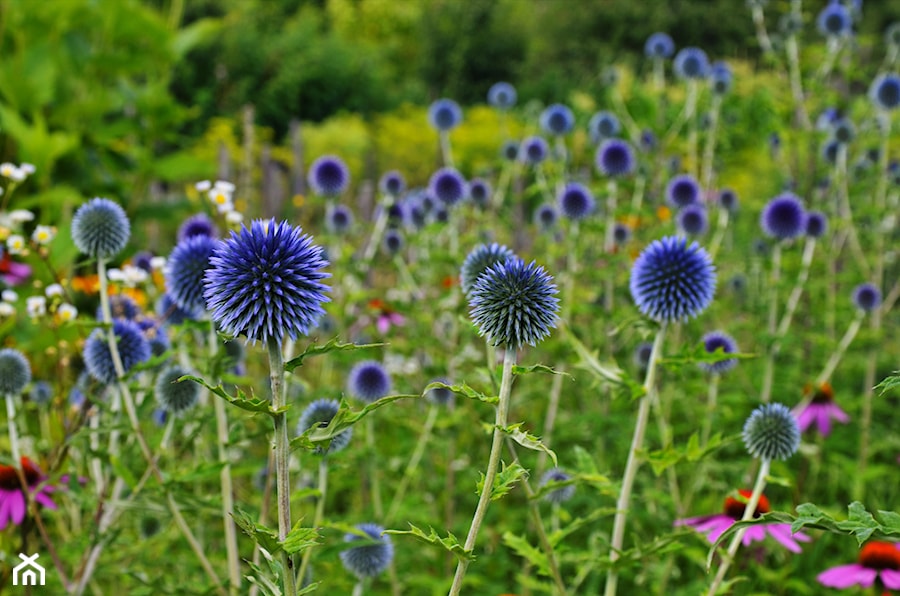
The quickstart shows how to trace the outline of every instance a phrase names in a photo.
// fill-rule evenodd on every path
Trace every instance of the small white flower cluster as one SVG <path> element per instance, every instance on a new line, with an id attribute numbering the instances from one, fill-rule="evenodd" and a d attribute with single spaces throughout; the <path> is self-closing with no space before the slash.
<path id="1" fill-rule="evenodd" d="M 65 301 L 65 291 L 59 283 L 54 283 L 47 286 L 44 290 L 44 295 L 27 296 L 25 306 L 27 315 L 32 319 L 36 319 L 46 316 L 48 312 L 48 308 L 55 313 L 59 321 L 63 323 L 74 320 L 78 314 L 77 307 Z M 20 298 L 15 291 L 8 289 L 0 293 L 0 318 L 10 317 L 16 314 L 15 304 Z"/>
<path id="2" fill-rule="evenodd" d="M 148 273 L 143 269 L 126 263 L 121 269 L 116 268 L 110 269 L 107 272 L 109 280 L 122 284 L 129 288 L 134 288 L 147 282 L 149 278 Z"/>
<path id="3" fill-rule="evenodd" d="M 213 183 L 208 180 L 204 180 L 195 184 L 196 190 L 202 193 L 206 193 L 209 199 L 216 207 L 218 213 L 225 215 L 225 219 L 229 224 L 236 225 L 240 223 L 243 219 L 242 214 L 234 210 L 233 197 L 235 189 L 235 185 L 226 181 L 218 180 Z"/>
<path id="4" fill-rule="evenodd" d="M 27 253 L 28 245 L 25 234 L 22 229 L 25 223 L 33 221 L 35 217 L 31 211 L 20 209 L 7 212 L 0 212 L 0 241 L 4 241 L 5 250 L 10 254 L 17 255 Z M 55 226 L 37 225 L 31 234 L 30 239 L 36 246 L 47 246 L 55 237 L 57 232 Z"/>
<path id="5" fill-rule="evenodd" d="M 27 177 L 35 172 L 35 165 L 28 163 L 23 163 L 18 166 L 9 162 L 0 163 L 0 176 L 7 178 L 16 183 L 23 182 Z"/>

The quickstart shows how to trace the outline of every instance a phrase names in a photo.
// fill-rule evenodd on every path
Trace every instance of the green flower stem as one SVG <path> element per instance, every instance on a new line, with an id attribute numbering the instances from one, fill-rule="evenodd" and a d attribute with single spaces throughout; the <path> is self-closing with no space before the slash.
<path id="1" fill-rule="evenodd" d="M 388 218 L 388 212 L 392 202 L 392 198 L 387 194 L 380 203 L 380 208 L 376 208 L 377 213 L 372 232 L 365 249 L 360 266 L 360 271 L 367 272 L 370 264 L 375 254 L 380 243 L 385 230 Z"/>
<path id="2" fill-rule="evenodd" d="M 506 427 L 513 379 L 512 370 L 516 360 L 516 349 L 507 345 L 504 352 L 503 369 L 490 455 L 479 500 L 467 536 L 464 546 L 465 551 L 474 551 L 478 532 L 484 520 L 490 500 L 493 486 L 498 470 L 504 434 L 500 429 Z M 469 561 L 461 558 L 458 563 L 452 585 L 449 592 L 449 596 L 459 596 Z"/>
<path id="3" fill-rule="evenodd" d="M 637 215 L 641 213 L 642 205 L 646 187 L 646 177 L 642 175 L 637 175 L 635 178 L 634 190 L 632 195 L 631 210 L 634 215 Z"/>
<path id="4" fill-rule="evenodd" d="M 611 259 L 615 246 L 615 239 L 614 235 L 615 223 L 615 214 L 617 206 L 617 183 L 613 177 L 607 184 L 606 227 L 604 241 L 604 254 L 607 259 Z M 612 312 L 614 304 L 614 295 L 616 267 L 610 265 L 606 267 L 605 285 L 604 292 L 604 307 L 607 314 Z"/>
<path id="5" fill-rule="evenodd" d="M 730 217 L 729 211 L 720 205 L 718 209 L 718 216 L 716 226 L 716 231 L 715 235 L 710 243 L 709 250 L 710 257 L 714 261 L 723 241 L 728 225 Z"/>
<path id="6" fill-rule="evenodd" d="M 284 366 L 281 342 L 277 339 L 271 337 L 267 344 L 270 374 L 274 428 L 274 459 L 276 475 L 276 493 L 278 516 L 278 535 L 280 541 L 284 541 L 291 529 L 291 505 L 290 501 L 291 489 L 289 473 L 289 450 L 286 409 L 286 399 L 283 386 L 284 378 Z M 294 577 L 293 559 L 282 549 L 281 556 L 284 591 L 285 596 L 293 596 L 297 593 Z"/>
<path id="7" fill-rule="evenodd" d="M 641 134 L 641 130 L 630 113 L 619 90 L 617 85 L 613 85 L 610 95 L 616 113 L 620 118 L 622 123 L 628 132 L 629 137 L 636 143 L 640 138 Z"/>
<path id="8" fill-rule="evenodd" d="M 505 162 L 501 170 L 496 190 L 492 196 L 491 205 L 495 211 L 501 208 L 504 202 L 506 194 L 510 185 L 516 162 Z"/>
<path id="9" fill-rule="evenodd" d="M 823 370 L 817 378 L 814 385 L 817 387 L 830 380 L 831 376 L 861 327 L 866 312 L 858 309 L 856 316 L 848 328 L 841 340 L 836 351 L 832 354 Z"/>
<path id="10" fill-rule="evenodd" d="M 638 453 L 642 448 L 643 440 L 649 416 L 652 391 L 655 386 L 657 364 L 661 356 L 666 330 L 667 323 L 663 322 L 654 341 L 643 386 L 645 394 L 640 398 L 637 418 L 619 495 L 617 503 L 609 556 L 610 562 L 614 563 L 619 559 L 624 541 L 625 526 L 629 510 L 629 503 L 636 472 L 639 464 Z M 617 593 L 618 572 L 615 568 L 611 567 L 607 577 L 604 596 L 613 596 Z"/>
<path id="11" fill-rule="evenodd" d="M 836 183 L 839 193 L 839 219 L 846 226 L 836 238 L 838 248 L 837 252 L 839 253 L 845 242 L 849 243 L 849 248 L 853 252 L 855 261 L 854 265 L 861 268 L 864 277 L 871 278 L 871 273 L 866 256 L 860 244 L 856 227 L 853 223 L 853 215 L 849 195 L 847 163 L 848 159 L 846 144 L 839 144 L 836 161 Z"/>
<path id="12" fill-rule="evenodd" d="M 806 107 L 804 94 L 800 70 L 799 49 L 796 35 L 790 34 L 785 41 L 785 48 L 788 56 L 790 84 L 791 90 L 795 105 L 796 114 L 803 130 L 810 130 L 812 126 Z"/>
<path id="13" fill-rule="evenodd" d="M 821 63 L 817 76 L 820 82 L 824 84 L 826 79 L 831 73 L 838 55 L 844 44 L 839 37 L 829 36 L 826 42 L 826 54 L 825 58 Z"/>
<path id="14" fill-rule="evenodd" d="M 424 300 L 425 294 L 416 282 L 405 260 L 398 254 L 393 257 L 394 264 L 397 268 L 403 283 L 414 297 L 419 300 Z"/>
<path id="15" fill-rule="evenodd" d="M 398 508 L 402 502 L 411 480 L 424 454 L 427 445 L 430 439 L 439 411 L 439 406 L 433 403 L 429 409 L 424 426 L 412 455 L 409 461 L 399 484 L 396 490 L 387 514 L 384 520 L 385 525 L 390 527 L 397 513 Z"/>
<path id="16" fill-rule="evenodd" d="M 378 520 L 384 519 L 384 511 L 383 502 L 381 497 L 380 478 L 380 473 L 377 463 L 377 451 L 373 418 L 370 416 L 366 418 L 366 444 L 369 455 L 368 461 L 370 488 L 374 514 Z"/>
<path id="17" fill-rule="evenodd" d="M 454 167 L 454 161 L 453 161 L 451 145 L 448 131 L 441 130 L 439 133 L 440 146 L 442 155 L 443 162 L 445 167 Z"/>
<path id="18" fill-rule="evenodd" d="M 724 558 L 706 596 L 714 596 L 719 587 L 724 579 L 745 534 L 747 528 L 741 528 L 735 534 L 728 548 L 726 557 Z M 767 459 L 763 459 L 759 470 L 754 488 L 748 503 L 746 504 L 744 514 L 741 521 L 747 521 L 752 520 L 766 484 L 766 479 L 769 472 L 771 461 Z"/>
<path id="19" fill-rule="evenodd" d="M 695 114 L 696 114 L 697 98 L 699 88 L 696 79 L 689 79 L 687 82 L 687 91 L 684 105 L 681 112 L 664 137 L 663 146 L 669 146 L 680 132 L 682 127 L 686 124 L 688 125 L 688 141 L 689 149 L 688 153 L 691 165 L 691 173 L 696 177 L 697 163 L 696 165 L 697 143 L 697 130 Z"/>
<path id="20" fill-rule="evenodd" d="M 21 455 L 19 448 L 19 441 L 15 419 L 15 406 L 13 394 L 6 394 L 5 397 L 8 420 L 7 419 L 10 444 L 10 449 L 13 460 L 12 464 L 18 471 L 20 467 Z M 27 482 L 22 485 L 27 487 Z"/>
<path id="21" fill-rule="evenodd" d="M 555 199 L 553 192 L 549 184 L 543 168 L 543 164 L 537 164 L 534 169 L 536 180 L 544 195 L 546 202 L 553 203 Z"/>
<path id="22" fill-rule="evenodd" d="M 763 8 L 760 4 L 757 3 L 752 6 L 751 11 L 752 18 L 755 28 L 757 40 L 761 49 L 765 55 L 772 52 L 772 44 L 766 29 Z"/>
<path id="23" fill-rule="evenodd" d="M 328 470 L 327 455 L 323 455 L 319 463 L 318 472 L 318 487 L 319 495 L 316 507 L 314 520 L 311 527 L 319 528 L 323 522 L 327 491 Z M 302 587 L 304 582 L 314 545 L 304 551 L 303 555 L 297 576 L 297 583 Z"/>
<path id="24" fill-rule="evenodd" d="M 782 242 L 780 241 L 775 244 L 772 254 L 772 267 L 770 272 L 769 291 L 771 297 L 769 305 L 767 329 L 770 337 L 774 339 L 777 329 L 778 320 L 777 316 L 778 304 L 778 289 L 781 273 L 781 264 Z M 771 347 L 768 352 L 762 388 L 760 394 L 760 400 L 766 404 L 770 400 L 774 375 L 774 354 Z"/>
<path id="25" fill-rule="evenodd" d="M 717 373 L 712 373 L 709 380 L 706 407 L 706 413 L 701 432 L 701 440 L 700 444 L 701 448 L 706 447 L 710 438 L 713 419 L 717 404 L 717 398 L 721 375 Z"/>
<path id="26" fill-rule="evenodd" d="M 553 379 L 549 396 L 548 406 L 544 422 L 542 442 L 549 447 L 551 445 L 553 432 L 555 427 L 555 422 L 558 412 L 562 389 L 562 385 L 565 371 L 565 364 L 560 364 L 555 367 L 557 372 Z M 544 471 L 547 455 L 545 451 L 539 451 L 536 468 L 538 474 Z"/>
<path id="27" fill-rule="evenodd" d="M 661 92 L 665 86 L 665 64 L 662 57 L 658 56 L 654 56 L 652 60 L 653 70 L 653 84 L 654 88 L 657 92 Z"/>

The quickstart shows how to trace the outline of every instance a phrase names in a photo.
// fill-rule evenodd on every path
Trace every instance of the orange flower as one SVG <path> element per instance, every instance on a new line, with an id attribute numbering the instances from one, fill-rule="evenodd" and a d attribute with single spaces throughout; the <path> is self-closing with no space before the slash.
<path id="1" fill-rule="evenodd" d="M 665 223 L 671 220 L 671 211 L 666 205 L 662 205 L 657 208 L 656 213 L 657 217 L 661 222 Z"/>
<path id="2" fill-rule="evenodd" d="M 71 281 L 71 286 L 73 290 L 87 294 L 94 294 L 99 292 L 99 281 L 98 276 L 94 274 L 95 275 L 81 276 L 74 277 Z"/>

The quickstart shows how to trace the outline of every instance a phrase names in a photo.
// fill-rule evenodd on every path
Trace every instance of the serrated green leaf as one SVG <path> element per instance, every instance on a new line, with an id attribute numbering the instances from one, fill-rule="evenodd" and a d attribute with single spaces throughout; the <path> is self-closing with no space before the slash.
<path id="1" fill-rule="evenodd" d="M 301 526 L 302 519 L 297 521 L 284 540 L 280 543 L 285 552 L 292 555 L 302 552 L 318 544 L 318 539 L 319 535 L 316 529 Z"/>
<path id="2" fill-rule="evenodd" d="M 900 514 L 890 511 L 879 510 L 878 515 L 882 522 L 883 527 L 886 532 L 894 533 L 900 535 Z"/>
<path id="3" fill-rule="evenodd" d="M 731 438 L 724 442 L 720 433 L 716 434 L 709 439 L 706 446 L 700 446 L 699 433 L 693 433 L 689 439 L 687 445 L 682 448 L 670 445 L 662 449 L 649 452 L 645 457 L 652 468 L 655 475 L 658 476 L 668 468 L 682 461 L 695 462 L 721 447 L 724 443 L 729 443 L 736 439 Z"/>
<path id="4" fill-rule="evenodd" d="M 499 403 L 499 398 L 496 396 L 488 396 L 475 390 L 466 384 L 454 385 L 450 385 L 440 382 L 431 382 L 423 391 L 423 395 L 432 389 L 440 388 L 441 389 L 446 389 L 458 395 L 471 399 L 479 400 L 486 403 L 495 404 Z"/>
<path id="5" fill-rule="evenodd" d="M 617 385 L 622 384 L 624 379 L 627 375 L 614 363 L 606 365 L 601 364 L 595 353 L 591 352 L 575 335 L 566 325 L 560 325 L 561 330 L 564 332 L 564 336 L 580 357 L 582 362 L 583 366 L 593 373 L 601 382 Z"/>
<path id="6" fill-rule="evenodd" d="M 232 516 L 237 526 L 247 535 L 255 540 L 260 546 L 263 549 L 274 555 L 281 551 L 281 546 L 278 540 L 278 535 L 276 531 L 272 529 L 259 524 L 245 512 L 236 507 Z"/>
<path id="7" fill-rule="evenodd" d="M 180 382 L 193 381 L 199 383 L 215 395 L 244 410 L 256 413 L 265 413 L 273 416 L 278 413 L 285 411 L 287 407 L 277 410 L 272 409 L 270 401 L 248 397 L 241 389 L 237 388 L 237 396 L 233 396 L 227 393 L 222 385 L 212 386 L 200 377 L 189 375 L 185 375 L 176 380 Z"/>
<path id="8" fill-rule="evenodd" d="M 564 527 L 548 535 L 548 540 L 554 548 L 558 545 L 568 536 L 574 532 L 602 518 L 615 515 L 616 510 L 613 506 L 605 508 L 595 509 L 592 513 L 585 517 L 580 517 L 573 520 Z"/>
<path id="9" fill-rule="evenodd" d="M 883 380 L 874 387 L 874 389 L 878 389 L 881 396 L 888 391 L 900 387 L 900 371 L 894 371 L 894 373 Z"/>
<path id="10" fill-rule="evenodd" d="M 313 344 L 308 345 L 303 353 L 285 363 L 284 366 L 285 371 L 290 372 L 303 365 L 305 359 L 310 357 L 338 351 L 352 351 L 384 346 L 384 343 L 359 344 L 349 343 L 341 343 L 336 336 L 323 345 Z"/>
<path id="11" fill-rule="evenodd" d="M 422 530 L 409 522 L 410 530 L 386 530 L 384 534 L 403 535 L 408 535 L 419 541 L 436 546 L 438 546 L 453 554 L 457 559 L 471 561 L 475 559 L 474 553 L 465 549 L 454 534 L 448 532 L 447 537 L 440 537 L 433 528 L 429 526 L 430 532 L 428 535 Z"/>
<path id="12" fill-rule="evenodd" d="M 558 375 L 569 377 L 571 379 L 575 379 L 572 375 L 563 371 L 559 371 L 542 364 L 534 364 L 536 365 L 526 366 L 513 365 L 512 370 L 512 375 L 525 375 L 539 373 L 543 374 Z"/>
<path id="13" fill-rule="evenodd" d="M 501 468 L 497 473 L 492 487 L 491 496 L 492 501 L 498 500 L 510 492 L 518 481 L 528 476 L 528 471 L 525 469 L 516 461 L 507 466 L 505 463 L 501 461 Z M 485 478 L 483 472 L 477 484 L 477 490 L 480 495 L 482 492 Z"/>
<path id="14" fill-rule="evenodd" d="M 556 454 L 540 440 L 540 438 L 520 429 L 523 423 L 517 423 L 506 427 L 497 427 L 502 432 L 510 437 L 520 445 L 530 450 L 541 451 L 548 455 L 553 463 L 554 467 L 558 467 L 558 462 Z"/>
<path id="15" fill-rule="evenodd" d="M 519 536 L 507 531 L 502 535 L 504 543 L 516 553 L 530 563 L 536 568 L 537 572 L 545 576 L 550 576 L 548 561 L 544 553 L 538 548 L 530 544 L 525 537 Z"/>
<path id="16" fill-rule="evenodd" d="M 312 449 L 318 446 L 325 447 L 337 435 L 353 425 L 373 411 L 395 401 L 403 399 L 414 399 L 422 396 L 409 394 L 401 394 L 383 397 L 367 405 L 359 411 L 353 410 L 346 401 L 342 400 L 338 411 L 326 426 L 321 427 L 315 426 L 309 429 L 301 435 L 291 440 L 290 445 L 291 449 L 303 448 Z"/>
<path id="17" fill-rule="evenodd" d="M 676 369 L 689 364 L 706 363 L 711 364 L 734 359 L 739 360 L 752 359 L 758 356 L 752 353 L 737 353 L 739 352 L 726 353 L 722 347 L 717 348 L 715 352 L 708 352 L 705 347 L 704 343 L 701 342 L 697 344 L 685 346 L 680 353 L 664 357 L 660 359 L 660 364 L 671 368 Z"/>

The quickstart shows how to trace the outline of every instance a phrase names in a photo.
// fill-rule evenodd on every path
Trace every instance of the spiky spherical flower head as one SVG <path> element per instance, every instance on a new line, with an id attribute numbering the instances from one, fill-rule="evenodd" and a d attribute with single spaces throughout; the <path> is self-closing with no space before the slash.
<path id="1" fill-rule="evenodd" d="M 733 75 L 731 70 L 727 63 L 723 61 L 715 61 L 710 68 L 710 80 L 713 93 L 720 95 L 724 95 L 731 89 L 733 82 Z"/>
<path id="2" fill-rule="evenodd" d="M 326 210 L 325 225 L 327 230 L 336 234 L 343 234 L 347 232 L 353 224 L 354 220 L 352 212 L 349 208 L 343 205 L 330 205 Z"/>
<path id="3" fill-rule="evenodd" d="M 613 113 L 606 111 L 601 111 L 594 114 L 589 121 L 588 128 L 590 137 L 593 142 L 598 143 L 602 140 L 618 136 L 621 130 L 621 126 L 619 120 Z"/>
<path id="4" fill-rule="evenodd" d="M 554 205 L 548 204 L 541 204 L 535 211 L 533 216 L 535 224 L 540 230 L 545 231 L 551 230 L 556 226 L 558 219 L 558 213 Z"/>
<path id="5" fill-rule="evenodd" d="M 676 75 L 682 78 L 689 79 L 696 79 L 705 78 L 709 70 L 709 63 L 706 53 L 701 49 L 694 47 L 686 47 L 679 51 L 675 57 L 673 65 Z"/>
<path id="6" fill-rule="evenodd" d="M 210 267 L 210 260 L 220 241 L 208 236 L 193 236 L 179 243 L 173 250 L 166 262 L 164 273 L 167 294 L 172 298 L 179 307 L 185 311 L 197 313 L 202 312 L 206 306 L 203 281 L 206 270 Z"/>
<path id="7" fill-rule="evenodd" d="M 745 423 L 742 434 L 744 444 L 751 456 L 767 460 L 785 460 L 792 456 L 798 449 L 800 441 L 800 432 L 797 420 L 788 407 L 778 403 L 770 403 L 762 405 L 755 409 Z"/>
<path id="8" fill-rule="evenodd" d="M 157 303 L 156 310 L 157 315 L 163 323 L 171 325 L 178 325 L 182 323 L 186 320 L 192 320 L 196 318 L 197 314 L 183 309 L 176 304 L 174 300 L 168 293 L 164 293 Z"/>
<path id="9" fill-rule="evenodd" d="M 399 171 L 393 170 L 385 173 L 381 178 L 379 182 L 379 189 L 385 194 L 396 198 L 402 194 L 406 188 L 406 182 L 402 174 Z"/>
<path id="10" fill-rule="evenodd" d="M 433 102 L 428 109 L 428 121 L 434 128 L 440 131 L 448 131 L 454 128 L 460 124 L 462 120 L 462 111 L 459 105 L 453 100 L 445 98 L 441 98 Z"/>
<path id="11" fill-rule="evenodd" d="M 131 321 L 119 319 L 113 321 L 112 330 L 115 336 L 117 348 L 125 374 L 129 372 L 132 367 L 149 359 L 151 355 L 151 347 L 139 326 Z M 118 379 L 110 351 L 107 336 L 108 330 L 98 328 L 93 331 L 86 341 L 83 352 L 83 358 L 88 371 L 93 378 L 104 384 L 112 384 Z"/>
<path id="12" fill-rule="evenodd" d="M 675 49 L 675 44 L 671 37 L 667 33 L 661 32 L 656 32 L 649 36 L 645 43 L 644 52 L 647 57 L 659 59 L 671 57 L 674 53 Z"/>
<path id="13" fill-rule="evenodd" d="M 649 342 L 641 342 L 635 349 L 633 356 L 633 362 L 641 372 L 647 370 L 652 353 L 653 343 Z"/>
<path id="14" fill-rule="evenodd" d="M 324 155 L 316 159 L 311 165 L 308 172 L 308 183 L 315 193 L 319 195 L 331 197 L 341 195 L 347 188 L 350 181 L 349 169 L 341 158 L 333 155 Z"/>
<path id="15" fill-rule="evenodd" d="M 842 145 L 846 145 L 853 141 L 856 136 L 856 131 L 855 126 L 849 118 L 843 117 L 834 121 L 832 125 L 832 133 L 833 139 Z"/>
<path id="16" fill-rule="evenodd" d="M 468 196 L 478 207 L 484 207 L 489 202 L 492 191 L 490 184 L 485 180 L 480 178 L 476 178 L 469 181 L 468 188 Z"/>
<path id="17" fill-rule="evenodd" d="M 386 231 L 382 241 L 382 246 L 388 254 L 392 256 L 397 254 L 403 249 L 405 242 L 402 233 L 396 229 L 390 229 Z"/>
<path id="18" fill-rule="evenodd" d="M 5 348 L 0 351 L 0 395 L 7 396 L 19 395 L 31 379 L 31 370 L 29 362 L 20 351 L 10 348 Z"/>
<path id="19" fill-rule="evenodd" d="M 726 188 L 720 191 L 718 197 L 719 204 L 728 212 L 732 212 L 736 211 L 739 203 L 738 196 L 734 189 Z"/>
<path id="20" fill-rule="evenodd" d="M 551 490 L 544 495 L 543 499 L 548 502 L 557 504 L 562 503 L 571 499 L 575 492 L 575 486 L 570 484 L 559 488 Z M 539 486 L 543 487 L 551 483 L 562 483 L 571 480 L 571 475 L 558 468 L 552 468 L 544 473 L 541 478 Z"/>
<path id="21" fill-rule="evenodd" d="M 589 189 L 580 183 L 572 182 L 565 185 L 561 190 L 557 198 L 559 209 L 562 214 L 569 219 L 576 220 L 584 219 L 593 213 L 596 205 L 593 195 Z"/>
<path id="22" fill-rule="evenodd" d="M 148 251 L 140 251 L 132 257 L 132 264 L 136 267 L 148 273 L 152 273 L 152 261 L 154 254 Z"/>
<path id="23" fill-rule="evenodd" d="M 641 313 L 659 322 L 683 321 L 696 316 L 705 310 L 711 302 L 716 289 L 716 271 L 708 253 L 695 242 L 688 243 L 686 239 L 670 236 L 651 242 L 638 257 L 631 270 L 630 289 L 634 301 Z"/>
<path id="24" fill-rule="evenodd" d="M 180 226 L 177 233 L 178 243 L 195 236 L 204 236 L 214 238 L 218 236 L 217 228 L 212 220 L 206 214 L 200 213 L 192 216 L 185 220 Z"/>
<path id="25" fill-rule="evenodd" d="M 544 109 L 539 118 L 541 129 L 548 134 L 557 136 L 566 134 L 572 130 L 575 121 L 574 116 L 570 108 L 562 104 L 553 104 Z"/>
<path id="26" fill-rule="evenodd" d="M 806 229 L 806 213 L 800 198 L 789 192 L 778 196 L 767 203 L 762 212 L 760 222 L 763 231 L 767 236 L 782 240 L 794 238 L 804 234 Z"/>
<path id="27" fill-rule="evenodd" d="M 314 427 L 325 428 L 338 412 L 340 405 L 338 401 L 324 398 L 313 401 L 305 408 L 297 424 L 296 432 L 298 436 Z M 344 449 L 349 443 L 352 437 L 352 426 L 333 437 L 327 447 L 316 446 L 315 453 L 321 455 L 335 453 Z"/>
<path id="28" fill-rule="evenodd" d="M 635 161 L 633 148 L 628 142 L 617 139 L 607 139 L 601 143 L 597 150 L 595 157 L 595 162 L 596 166 L 601 173 L 606 176 L 615 177 L 623 176 L 633 173 L 635 166 Z"/>
<path id="29" fill-rule="evenodd" d="M 452 405 L 455 399 L 454 393 L 449 388 L 432 388 L 425 394 L 425 398 L 431 403 L 436 405 L 448 407 Z M 439 382 L 449 386 L 450 382 L 447 378 L 437 378 L 431 382 Z"/>
<path id="30" fill-rule="evenodd" d="M 524 139 L 519 153 L 521 159 L 526 163 L 532 165 L 536 165 L 544 161 L 547 157 L 549 150 L 549 146 L 544 138 L 537 136 L 534 136 Z"/>
<path id="31" fill-rule="evenodd" d="M 687 235 L 692 236 L 697 236 L 705 234 L 708 229 L 708 218 L 706 209 L 700 204 L 692 204 L 682 209 L 676 216 L 678 228 Z"/>
<path id="32" fill-rule="evenodd" d="M 806 228 L 805 232 L 807 236 L 814 238 L 820 238 L 826 233 L 828 226 L 827 216 L 823 213 L 818 211 L 812 211 L 807 214 Z"/>
<path id="33" fill-rule="evenodd" d="M 120 319 L 135 320 L 142 314 L 141 309 L 135 301 L 130 296 L 123 294 L 114 294 L 109 296 L 109 302 L 112 319 Z M 99 321 L 103 321 L 102 306 L 98 305 L 95 314 L 95 318 Z"/>
<path id="34" fill-rule="evenodd" d="M 836 165 L 838 151 L 840 144 L 835 138 L 830 138 L 821 146 L 821 153 L 822 157 L 829 165 Z"/>
<path id="35" fill-rule="evenodd" d="M 623 245 L 630 241 L 632 235 L 632 231 L 631 227 L 624 223 L 618 222 L 614 225 L 613 232 L 613 239 L 616 245 L 619 246 Z"/>
<path id="36" fill-rule="evenodd" d="M 527 344 L 534 346 L 548 335 L 551 328 L 555 328 L 558 319 L 559 301 L 557 297 L 558 291 L 553 279 L 544 269 L 533 261 L 527 264 L 517 257 L 489 267 L 475 282 L 468 295 L 470 316 L 477 327 L 481 336 L 486 336 L 489 343 L 495 346 L 504 346 L 509 349 L 518 349 Z"/>
<path id="37" fill-rule="evenodd" d="M 49 403 L 53 397 L 54 393 L 54 389 L 50 383 L 46 381 L 37 381 L 33 384 L 29 394 L 29 401 L 36 404 L 41 405 Z"/>
<path id="38" fill-rule="evenodd" d="M 432 175 L 429 181 L 429 193 L 436 199 L 448 206 L 454 205 L 460 201 L 465 197 L 466 189 L 466 182 L 462 175 L 454 168 L 445 167 L 440 169 Z"/>
<path id="39" fill-rule="evenodd" d="M 882 297 L 880 290 L 874 284 L 868 283 L 864 283 L 855 287 L 852 296 L 852 300 L 856 308 L 866 312 L 870 312 L 876 309 L 881 305 Z"/>
<path id="40" fill-rule="evenodd" d="M 373 523 L 357 524 L 356 529 L 367 535 L 369 541 L 374 541 L 375 543 L 352 547 L 340 552 L 340 558 L 345 568 L 360 579 L 377 576 L 389 566 L 394 556 L 394 549 L 390 537 L 383 534 L 385 528 Z M 344 537 L 344 543 L 351 543 L 367 539 L 353 533 L 347 533 Z"/>
<path id="41" fill-rule="evenodd" d="M 347 381 L 347 390 L 349 394 L 367 403 L 373 402 L 387 395 L 391 389 L 391 378 L 387 371 L 379 362 L 369 360 L 358 363 L 350 371 Z"/>
<path id="42" fill-rule="evenodd" d="M 846 35 L 850 33 L 852 25 L 852 18 L 849 12 L 845 6 L 837 2 L 830 2 L 819 14 L 817 18 L 817 27 L 822 34 L 828 37 L 836 37 Z"/>
<path id="43" fill-rule="evenodd" d="M 194 381 L 188 380 L 177 382 L 181 377 L 192 373 L 178 366 L 174 366 L 164 370 L 159 374 L 155 386 L 155 397 L 157 402 L 166 412 L 178 417 L 194 407 L 199 402 L 200 385 Z"/>
<path id="44" fill-rule="evenodd" d="M 666 186 L 666 199 L 672 205 L 680 209 L 699 201 L 701 189 L 699 184 L 693 176 L 686 174 L 673 177 Z"/>
<path id="45" fill-rule="evenodd" d="M 871 85 L 869 91 L 869 98 L 878 109 L 885 110 L 893 110 L 900 106 L 900 77 L 895 73 L 883 73 L 876 78 Z"/>
<path id="46" fill-rule="evenodd" d="M 515 253 L 507 247 L 496 243 L 488 245 L 484 244 L 478 245 L 469 252 L 464 261 L 460 273 L 460 285 L 464 294 L 468 295 L 478 278 L 489 268 L 495 264 L 505 262 L 516 257 Z"/>
<path id="47" fill-rule="evenodd" d="M 519 153 L 519 144 L 514 141 L 506 141 L 501 147 L 500 154 L 501 158 L 507 161 L 514 161 L 518 159 Z"/>
<path id="48" fill-rule="evenodd" d="M 507 110 L 513 107 L 517 100 L 517 93 L 515 88 L 510 83 L 504 82 L 497 82 L 490 87 L 487 96 L 488 103 L 493 106 L 501 110 Z"/>
<path id="49" fill-rule="evenodd" d="M 323 270 L 329 263 L 323 258 L 323 249 L 312 242 L 312 238 L 286 222 L 254 220 L 249 229 L 245 226 L 218 245 L 204 277 L 204 296 L 213 320 L 225 331 L 235 336 L 242 335 L 253 341 L 260 340 L 266 343 L 270 340 L 281 342 L 285 335 L 294 339 L 307 333 L 324 314 L 323 303 L 330 301 L 324 294 L 330 289 L 321 282 L 331 275 Z"/>
<path id="50" fill-rule="evenodd" d="M 725 354 L 738 352 L 738 348 L 735 340 L 728 334 L 721 331 L 713 331 L 703 336 L 702 340 L 705 351 L 709 353 L 714 353 L 721 348 Z M 712 363 L 702 362 L 698 363 L 699 368 L 707 372 L 720 374 L 730 370 L 735 367 L 737 363 L 737 359 L 732 358 Z"/>
<path id="51" fill-rule="evenodd" d="M 125 248 L 130 236 L 130 222 L 125 212 L 120 205 L 108 199 L 102 198 L 95 198 L 78 208 L 72 220 L 71 234 L 74 242 L 79 251 L 94 258 L 107 259 L 115 255 Z"/>

